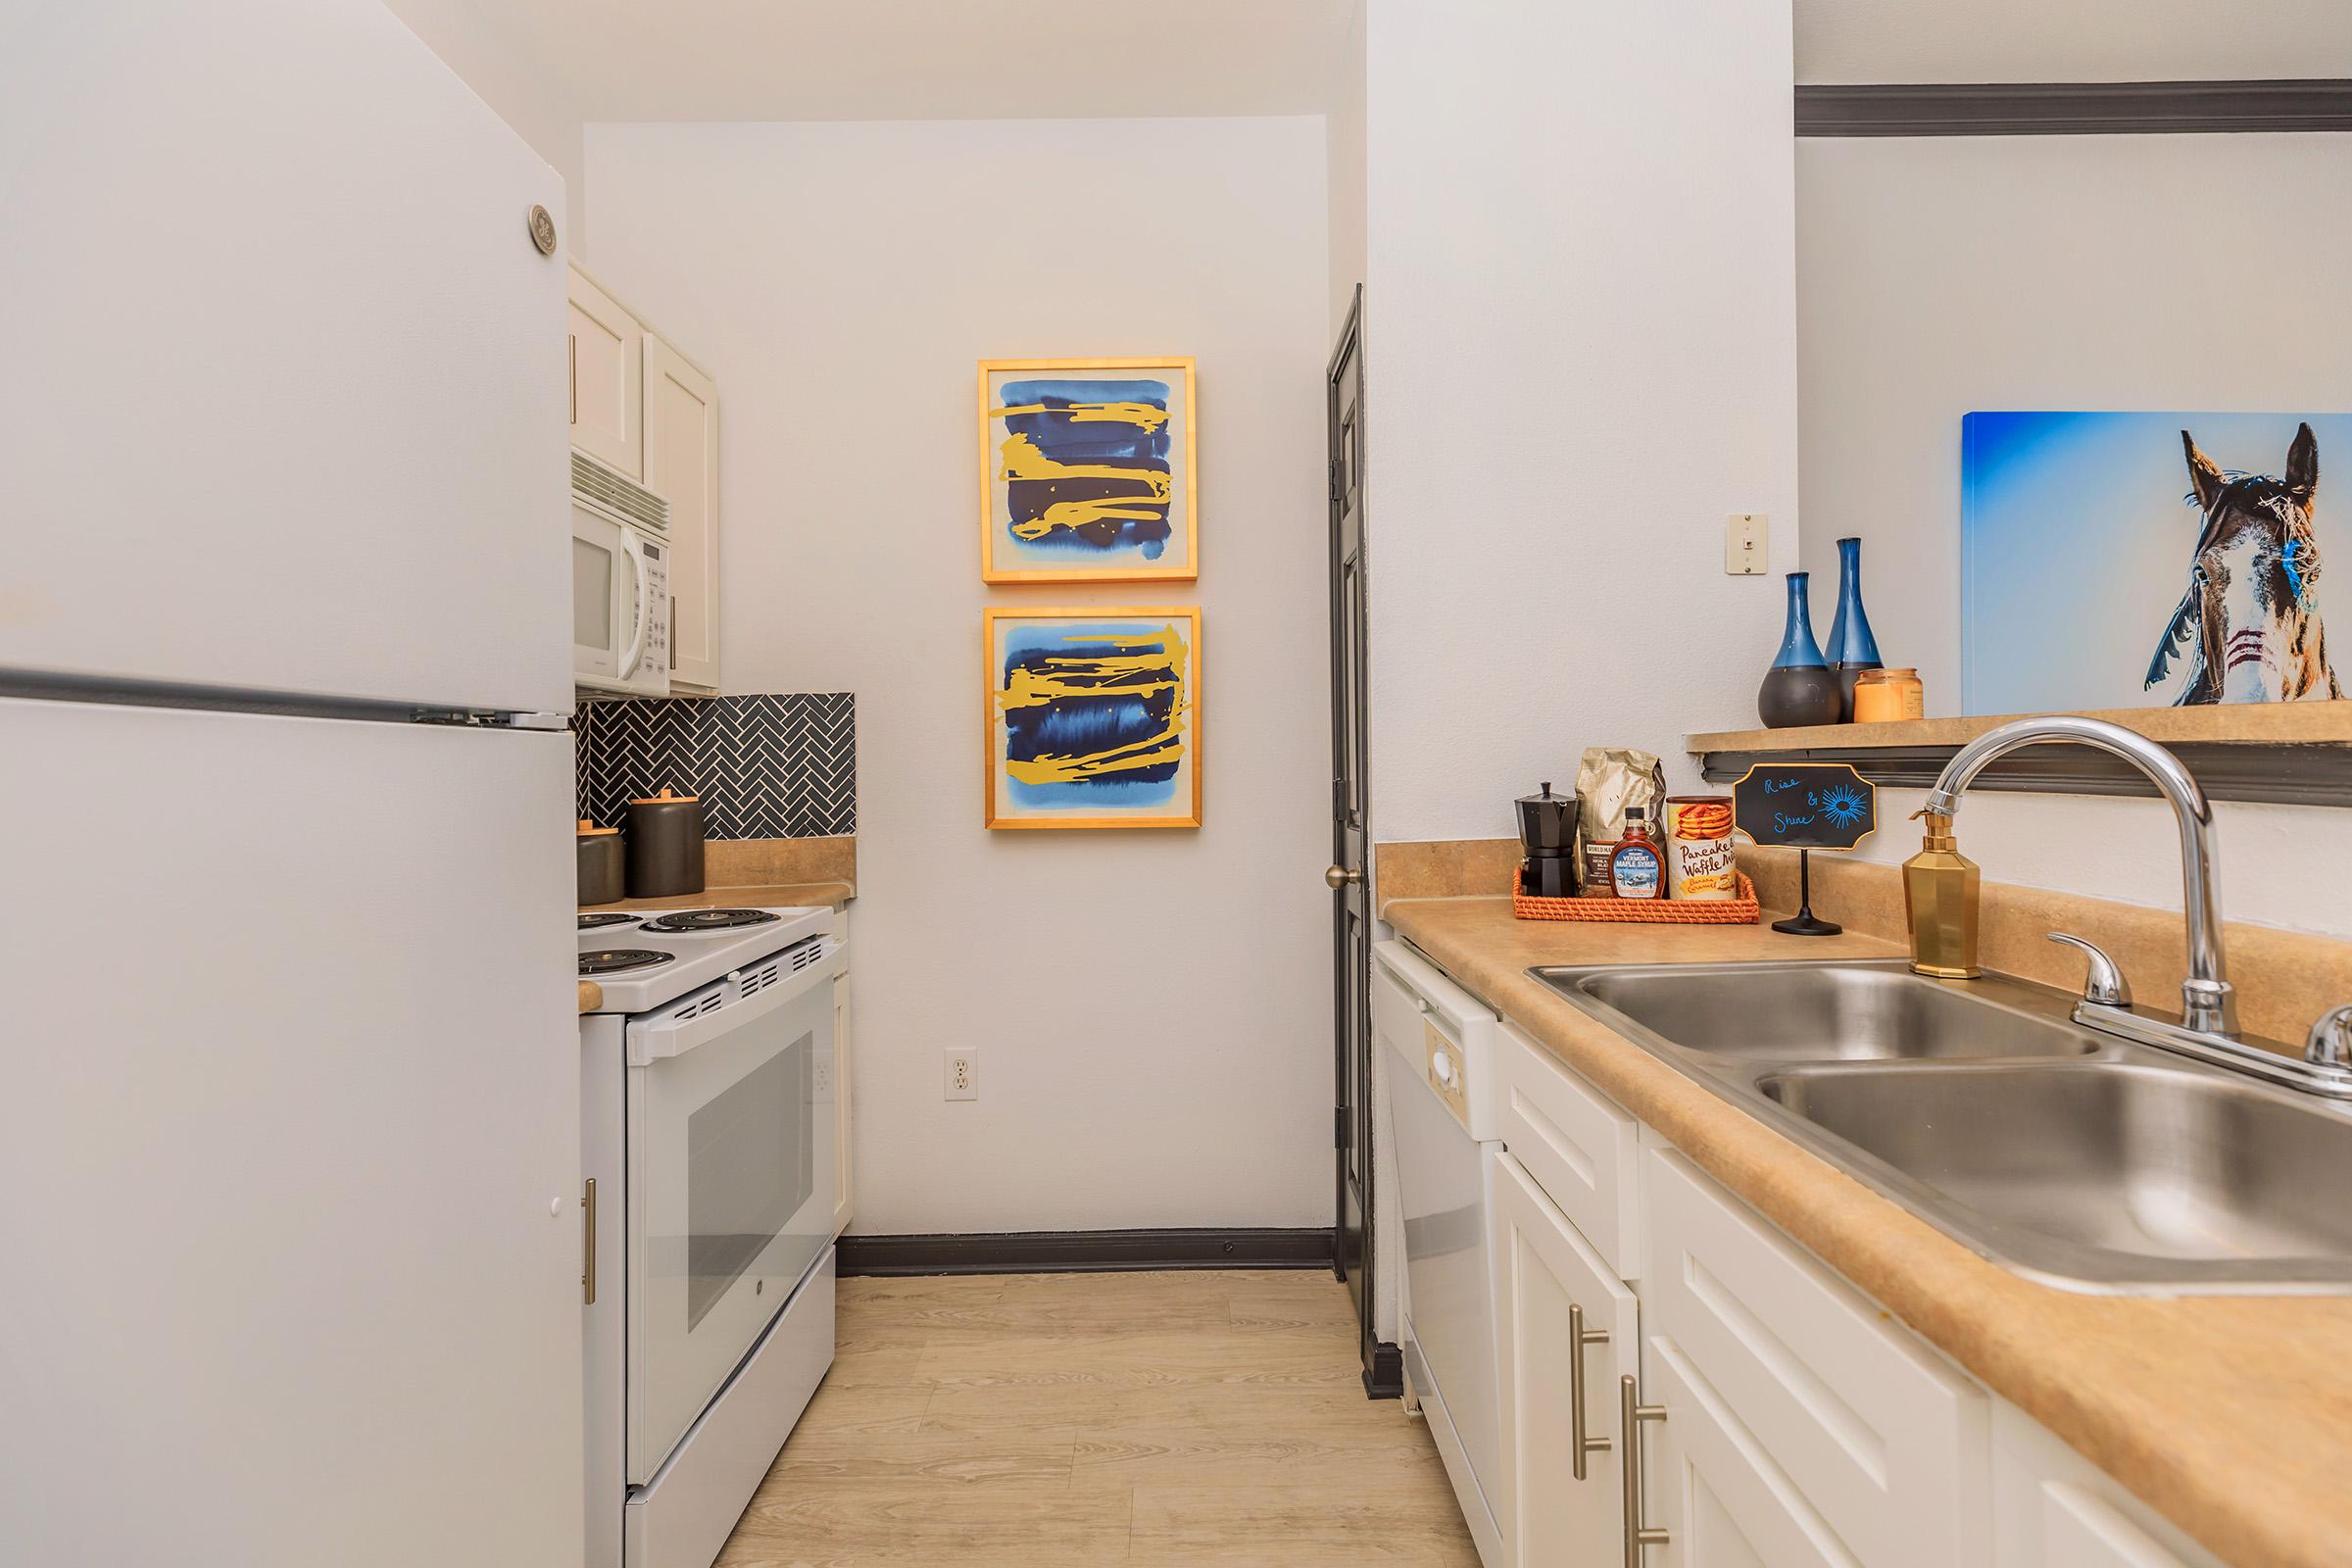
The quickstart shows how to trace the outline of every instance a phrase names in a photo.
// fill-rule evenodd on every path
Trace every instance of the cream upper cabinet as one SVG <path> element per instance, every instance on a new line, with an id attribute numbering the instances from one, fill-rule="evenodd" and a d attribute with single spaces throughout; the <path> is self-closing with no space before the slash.
<path id="1" fill-rule="evenodd" d="M 643 425 L 646 337 L 642 327 L 620 305 L 574 268 L 568 275 L 570 445 L 633 479 L 646 480 L 645 446 Z"/>
<path id="2" fill-rule="evenodd" d="M 715 693 L 719 685 L 718 637 L 717 398 L 715 384 L 667 344 L 650 334 L 644 336 L 644 484 L 668 502 L 671 544 L 669 582 L 672 599 L 669 637 L 672 687 Z"/>

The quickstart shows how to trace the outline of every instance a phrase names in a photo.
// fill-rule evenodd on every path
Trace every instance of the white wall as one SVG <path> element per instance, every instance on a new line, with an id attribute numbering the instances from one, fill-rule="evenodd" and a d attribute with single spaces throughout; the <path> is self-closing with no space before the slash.
<path id="1" fill-rule="evenodd" d="M 1967 411 L 1992 409 L 2335 409 L 2344 404 L 2352 356 L 2352 306 L 2343 293 L 2343 258 L 2352 252 L 2352 136 L 2236 135 L 1801 140 L 1797 156 L 1803 557 L 1814 577 L 1817 632 L 1835 604 L 1837 536 L 1862 535 L 1865 598 L 1886 659 L 1920 667 L 1932 714 L 1958 710 L 1959 420 Z M 2178 868 L 2157 804 L 1988 794 L 1969 804 L 1960 833 L 1964 847 L 1994 878 L 2179 907 Z M 2228 915 L 2352 936 L 2339 871 L 2352 860 L 2352 813 L 2334 808 L 2220 807 Z M 1878 834 L 1863 853 L 1898 860 L 1917 849 L 1909 831 Z M 1887 792 L 1880 816 L 1889 823 L 1918 807 L 1915 793 Z"/>
<path id="2" fill-rule="evenodd" d="M 860 897 L 856 906 L 858 1230 L 868 1234 L 1187 1225 L 1315 1225 L 1331 1220 L 1327 720 L 1321 377 L 1326 349 L 1325 154 L 1320 118 L 1251 120 L 589 126 L 600 274 L 716 376 L 721 396 L 724 668 L 730 690 L 855 690 L 860 709 Z M 974 362 L 980 358 L 1174 353 L 1200 360 L 1200 584 L 988 590 L 978 579 Z M 1198 832 L 988 834 L 982 822 L 982 605 L 1201 604 L 1205 826 Z M 943 1102 L 941 1053 L 978 1048 L 980 1100 Z"/>
<path id="3" fill-rule="evenodd" d="M 1362 4 L 1355 5 L 1331 86 L 1329 107 L 1325 116 L 1327 163 L 1328 247 L 1330 278 L 1330 334 L 1335 343 L 1352 302 L 1354 290 L 1365 278 L 1366 214 L 1365 132 L 1366 128 L 1365 16 Z"/>
<path id="4" fill-rule="evenodd" d="M 1774 568 L 1794 566 L 1797 526 L 1789 13 L 1786 0 L 1714 0 L 1678 6 L 1533 7 L 1507 0 L 1372 0 L 1368 35 L 1367 571 L 1371 604 L 1373 835 L 1382 841 L 1507 834 L 1511 800 L 1544 779 L 1569 780 L 1587 745 L 1639 745 L 1668 759 L 1676 783 L 1695 782 L 1680 737 L 1711 720 L 1752 715 L 1754 693 L 1776 647 L 1783 589 L 1777 576 L 1731 578 L 1722 571 L 1726 514 L 1770 513 Z"/>
<path id="5" fill-rule="evenodd" d="M 537 42 L 499 7 L 476 0 L 385 0 L 385 5 L 564 178 L 568 214 L 558 214 L 563 240 L 570 257 L 586 262 L 583 122 L 577 99 Z"/>

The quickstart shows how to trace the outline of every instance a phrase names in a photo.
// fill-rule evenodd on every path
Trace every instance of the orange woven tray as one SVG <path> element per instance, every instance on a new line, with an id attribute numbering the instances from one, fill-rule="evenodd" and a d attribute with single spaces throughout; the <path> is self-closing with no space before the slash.
<path id="1" fill-rule="evenodd" d="M 1752 881 L 1742 872 L 1738 875 L 1739 898 L 1720 902 L 1586 898 L 1557 899 L 1529 896 L 1521 892 L 1520 873 L 1515 866 L 1513 876 L 1514 915 L 1519 919 L 1651 923 L 1759 924 L 1761 907 Z"/>

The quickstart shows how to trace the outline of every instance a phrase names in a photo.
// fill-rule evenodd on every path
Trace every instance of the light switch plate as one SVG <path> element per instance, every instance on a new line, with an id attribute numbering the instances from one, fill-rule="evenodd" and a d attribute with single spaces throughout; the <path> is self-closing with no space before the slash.
<path id="1" fill-rule="evenodd" d="M 1767 573 L 1769 561 L 1768 534 L 1768 514 L 1754 513 L 1729 514 L 1727 520 L 1725 568 L 1729 575 L 1761 575 Z"/>

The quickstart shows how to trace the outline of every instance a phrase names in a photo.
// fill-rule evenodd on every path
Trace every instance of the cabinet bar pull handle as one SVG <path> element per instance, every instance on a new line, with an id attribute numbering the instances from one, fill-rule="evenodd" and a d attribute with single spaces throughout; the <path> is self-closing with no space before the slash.
<path id="1" fill-rule="evenodd" d="M 1663 1406 L 1640 1404 L 1636 1378 L 1630 1374 L 1620 1377 L 1620 1420 L 1625 1451 L 1621 1468 L 1623 1484 L 1624 1568 L 1642 1568 L 1643 1545 L 1666 1544 L 1670 1538 L 1667 1529 L 1643 1526 L 1642 1517 L 1644 1490 L 1644 1467 L 1638 1424 L 1646 1421 L 1664 1422 L 1667 1412 Z"/>
<path id="2" fill-rule="evenodd" d="M 585 1179 L 582 1202 L 585 1238 L 582 1281 L 585 1306 L 595 1304 L 597 1298 L 597 1182 L 593 1177 Z"/>
<path id="3" fill-rule="evenodd" d="M 1583 1307 L 1572 1302 L 1569 1311 L 1573 1347 L 1570 1372 L 1572 1416 L 1572 1472 L 1578 1482 L 1588 1479 L 1588 1453 L 1611 1448 L 1611 1440 L 1605 1437 L 1593 1438 L 1587 1436 L 1585 1347 L 1607 1343 L 1610 1337 L 1608 1330 L 1589 1330 L 1585 1327 Z"/>

